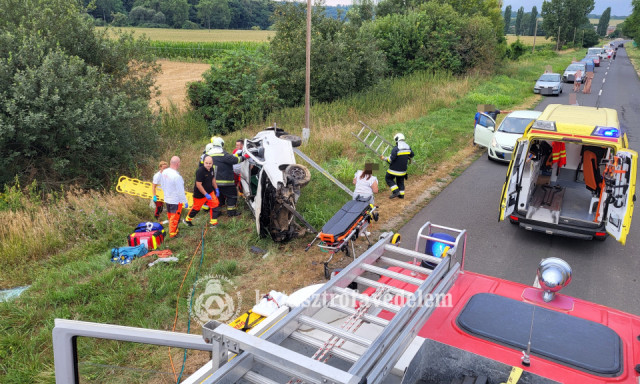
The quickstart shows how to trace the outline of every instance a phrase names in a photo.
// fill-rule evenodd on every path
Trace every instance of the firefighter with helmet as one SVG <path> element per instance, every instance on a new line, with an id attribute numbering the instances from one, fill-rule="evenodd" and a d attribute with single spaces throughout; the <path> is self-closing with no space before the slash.
<path id="1" fill-rule="evenodd" d="M 385 176 L 385 180 L 392 193 L 390 199 L 397 198 L 404 198 L 405 192 L 404 181 L 407 177 L 407 169 L 410 159 L 414 157 L 414 154 L 409 145 L 405 141 L 405 136 L 401 133 L 397 133 L 394 137 L 396 144 L 388 157 L 380 156 L 381 160 L 389 162 L 389 168 Z"/>
<path id="2" fill-rule="evenodd" d="M 227 215 L 230 217 L 240 215 L 236 206 L 238 198 L 238 193 L 234 181 L 233 165 L 237 164 L 243 161 L 249 155 L 243 156 L 235 156 L 224 151 L 224 140 L 220 137 L 213 137 L 211 145 L 207 145 L 207 155 L 211 156 L 215 170 L 215 177 L 220 193 L 219 199 L 220 203 L 213 211 L 212 220 L 212 224 L 217 224 L 217 220 L 221 213 L 221 206 L 226 204 Z"/>

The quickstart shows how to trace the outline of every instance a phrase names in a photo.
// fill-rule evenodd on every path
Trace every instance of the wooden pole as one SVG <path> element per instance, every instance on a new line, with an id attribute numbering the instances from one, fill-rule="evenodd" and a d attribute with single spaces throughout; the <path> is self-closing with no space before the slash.
<path id="1" fill-rule="evenodd" d="M 558 29 L 557 45 L 556 49 L 557 51 L 559 50 L 560 34 L 560 25 Z"/>
<path id="2" fill-rule="evenodd" d="M 305 135 L 307 140 L 310 133 L 310 83 L 311 61 L 311 26 L 312 4 L 311 0 L 307 0 L 307 8 L 306 31 L 306 60 L 305 83 L 305 125 L 306 133 L 303 129 L 303 138 Z"/>
<path id="3" fill-rule="evenodd" d="M 534 31 L 533 45 L 532 52 L 533 54 L 535 51 L 535 46 L 537 31 L 538 20 L 536 17 L 536 21 Z"/>
<path id="4" fill-rule="evenodd" d="M 577 29 L 577 27 L 574 27 L 574 32 L 573 43 L 574 48 L 575 46 L 575 40 Z"/>

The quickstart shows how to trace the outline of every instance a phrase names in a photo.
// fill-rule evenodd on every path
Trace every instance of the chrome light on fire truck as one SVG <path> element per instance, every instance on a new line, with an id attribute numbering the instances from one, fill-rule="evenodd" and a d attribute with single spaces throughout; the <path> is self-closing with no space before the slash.
<path id="1" fill-rule="evenodd" d="M 571 268 L 567 262 L 559 258 L 552 257 L 541 260 L 537 272 L 537 278 L 540 285 L 544 291 L 543 295 L 543 299 L 545 302 L 549 302 L 554 298 L 555 294 L 570 283 L 572 273 Z"/>
<path id="2" fill-rule="evenodd" d="M 532 129 L 538 129 L 550 131 L 556 131 L 556 126 L 554 121 L 537 120 L 532 124 Z"/>
<path id="3" fill-rule="evenodd" d="M 608 137 L 615 138 L 619 138 L 620 136 L 620 130 L 617 128 L 612 127 L 596 126 L 594 130 L 591 135 L 594 136 Z"/>

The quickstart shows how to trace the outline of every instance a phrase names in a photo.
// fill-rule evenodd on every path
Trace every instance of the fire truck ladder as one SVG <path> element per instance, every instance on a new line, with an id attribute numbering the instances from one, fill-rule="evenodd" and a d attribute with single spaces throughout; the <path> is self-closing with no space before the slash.
<path id="1" fill-rule="evenodd" d="M 463 263 L 467 232 L 426 223 L 418 233 L 414 252 L 391 243 L 398 237 L 386 232 L 376 244 L 324 285 L 303 304 L 295 308 L 258 338 L 223 324 L 206 323 L 202 336 L 213 345 L 212 363 L 199 379 L 188 382 L 207 383 L 258 383 L 262 384 L 281 383 L 382 383 L 438 304 L 428 301 L 434 297 L 442 299 L 453 283 Z M 431 256 L 419 251 L 420 242 L 432 240 L 447 244 L 450 248 L 443 252 L 442 258 Z M 372 275 L 379 275 L 416 286 L 414 293 L 368 278 Z M 342 327 L 323 321 L 327 317 L 314 315 L 328 308 L 347 317 Z M 433 229 L 455 232 L 455 241 L 446 241 L 431 236 Z M 371 288 L 376 291 L 369 296 L 347 288 L 353 283 Z M 386 311 L 392 316 L 389 321 L 377 316 L 380 311 Z M 404 274 L 391 270 L 383 266 L 404 268 Z M 369 328 L 359 334 L 354 333 L 361 326 Z M 421 260 L 429 263 L 433 268 L 421 266 Z M 393 297 L 406 299 L 402 306 Z M 344 298 L 350 299 L 351 304 L 344 305 Z M 368 331 L 377 328 L 379 333 Z"/>
<path id="2" fill-rule="evenodd" d="M 362 126 L 359 132 L 356 134 L 352 132 L 352 135 L 355 137 L 367 147 L 378 155 L 378 157 L 381 156 L 387 157 L 390 153 L 394 145 L 385 139 L 377 132 L 361 121 L 359 122 Z"/>

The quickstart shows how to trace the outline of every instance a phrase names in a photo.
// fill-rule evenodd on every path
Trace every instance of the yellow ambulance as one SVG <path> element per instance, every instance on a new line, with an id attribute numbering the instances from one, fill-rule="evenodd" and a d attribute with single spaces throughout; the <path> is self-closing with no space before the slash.
<path id="1" fill-rule="evenodd" d="M 619 124 L 617 113 L 614 109 L 552 104 L 546 107 L 541 116 L 529 125 L 515 146 L 502 190 L 499 220 L 507 220 L 527 230 L 577 238 L 605 240 L 608 233 L 624 245 L 630 228 L 634 206 L 637 165 L 637 153 L 629 149 L 628 137 Z"/>

